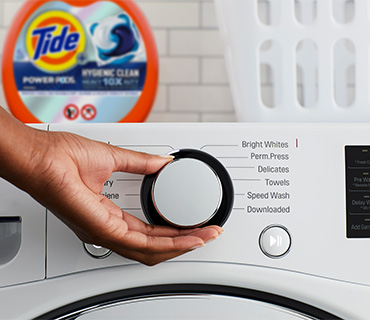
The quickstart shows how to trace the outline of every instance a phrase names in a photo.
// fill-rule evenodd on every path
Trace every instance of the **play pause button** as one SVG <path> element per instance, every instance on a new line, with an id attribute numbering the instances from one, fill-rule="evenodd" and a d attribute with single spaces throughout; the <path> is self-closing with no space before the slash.
<path id="1" fill-rule="evenodd" d="M 259 241 L 260 247 L 263 253 L 267 256 L 271 258 L 279 258 L 283 256 L 289 252 L 291 244 L 291 239 L 290 235 L 288 231 L 284 226 L 276 225 L 272 225 L 265 228 L 261 233 Z"/>
<path id="2" fill-rule="evenodd" d="M 278 247 L 282 246 L 282 237 L 279 235 L 278 235 L 275 237 L 271 235 L 270 236 L 270 247 L 276 246 Z"/>

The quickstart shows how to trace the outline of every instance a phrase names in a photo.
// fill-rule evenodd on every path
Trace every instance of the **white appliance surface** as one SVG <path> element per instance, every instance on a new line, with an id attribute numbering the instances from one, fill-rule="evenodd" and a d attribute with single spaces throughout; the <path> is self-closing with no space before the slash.
<path id="1" fill-rule="evenodd" d="M 282 307 L 288 313 L 298 310 L 267 295 L 295 301 L 345 319 L 369 319 L 370 278 L 368 253 L 370 249 L 370 207 L 367 202 L 370 186 L 367 182 L 370 144 L 370 126 L 358 124 L 261 124 L 236 123 L 228 124 L 169 124 L 137 124 L 49 125 L 50 131 L 68 131 L 124 148 L 158 154 L 163 154 L 179 149 L 190 148 L 204 151 L 217 158 L 229 172 L 234 186 L 234 203 L 232 212 L 224 226 L 225 232 L 219 239 L 199 249 L 168 262 L 152 267 L 147 267 L 114 254 L 98 260 L 89 255 L 80 240 L 61 222 L 26 195 L 4 182 L 1 186 L 0 227 L 9 221 L 8 217 L 21 217 L 21 243 L 18 253 L 9 261 L 0 264 L 0 284 L 1 318 L 35 318 L 57 309 L 61 316 L 66 312 L 78 312 L 77 301 L 89 301 L 83 308 L 87 310 L 105 294 L 103 306 L 119 298 L 116 294 L 141 287 L 141 292 L 136 300 L 113 307 L 102 307 L 97 310 L 110 316 L 128 309 L 121 306 L 142 305 L 133 314 L 146 314 L 150 319 L 152 300 L 146 301 L 145 288 L 149 288 L 147 296 L 156 296 L 155 310 L 167 307 L 175 319 L 184 319 L 194 305 L 194 311 L 202 309 L 202 299 L 208 300 L 204 305 L 229 305 L 228 295 L 236 299 L 235 310 L 239 310 L 239 298 L 228 293 L 228 288 L 247 289 L 253 302 L 248 310 L 266 310 L 266 320 L 271 308 L 260 304 L 269 304 L 274 309 Z M 115 172 L 107 182 L 103 192 L 123 209 L 145 220 L 140 203 L 140 187 L 143 176 Z M 174 290 L 175 285 L 194 285 L 204 289 L 204 296 L 194 291 L 194 295 Z M 168 292 L 164 289 L 160 298 L 150 290 L 165 285 L 171 286 Z M 223 303 L 219 302 L 220 292 L 225 288 Z M 177 301 L 187 301 L 180 304 L 188 311 L 180 311 Z M 206 286 L 218 287 L 216 292 Z M 95 313 L 97 318 L 105 314 Z"/>

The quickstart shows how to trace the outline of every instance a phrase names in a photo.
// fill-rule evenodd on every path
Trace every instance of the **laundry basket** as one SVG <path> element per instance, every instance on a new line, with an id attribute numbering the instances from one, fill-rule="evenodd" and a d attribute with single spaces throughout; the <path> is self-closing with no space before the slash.
<path id="1" fill-rule="evenodd" d="M 271 122 L 370 122 L 369 56 L 370 36 L 370 0 L 214 0 L 225 50 L 225 58 L 238 121 Z"/>

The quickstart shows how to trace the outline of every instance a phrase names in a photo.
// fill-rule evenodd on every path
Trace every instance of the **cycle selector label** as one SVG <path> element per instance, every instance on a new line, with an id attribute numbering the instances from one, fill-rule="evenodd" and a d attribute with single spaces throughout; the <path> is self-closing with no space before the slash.
<path id="1" fill-rule="evenodd" d="M 290 165 L 294 143 L 289 141 L 267 140 L 255 140 L 251 141 L 243 140 L 240 144 L 241 148 L 247 152 L 250 165 L 250 175 L 245 180 L 246 191 L 242 196 L 248 201 L 243 209 L 248 215 L 287 215 L 292 212 L 290 202 L 292 198 L 290 173 L 292 172 Z M 295 148 L 298 148 L 298 144 L 296 144 Z"/>

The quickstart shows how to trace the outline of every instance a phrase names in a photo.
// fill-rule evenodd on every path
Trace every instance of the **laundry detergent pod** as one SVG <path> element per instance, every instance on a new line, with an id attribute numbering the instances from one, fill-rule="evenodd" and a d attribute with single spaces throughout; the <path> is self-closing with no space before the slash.
<path id="1" fill-rule="evenodd" d="M 158 57 L 153 35 L 146 19 L 136 4 L 131 0 L 66 0 L 60 1 L 28 0 L 19 11 L 8 33 L 4 48 L 2 65 L 4 93 L 11 112 L 21 121 L 29 123 L 94 122 L 139 122 L 145 120 L 154 102 L 158 81 Z"/>

